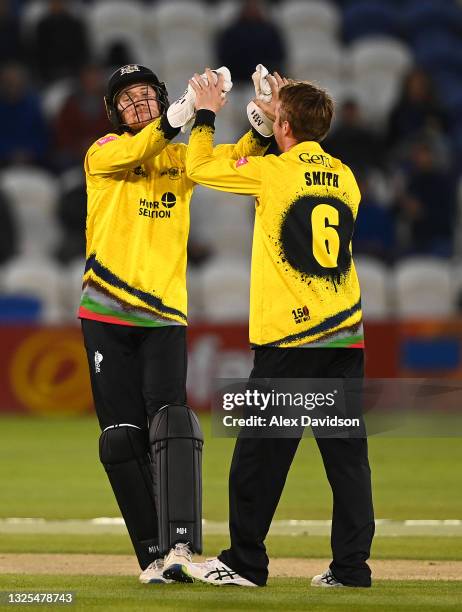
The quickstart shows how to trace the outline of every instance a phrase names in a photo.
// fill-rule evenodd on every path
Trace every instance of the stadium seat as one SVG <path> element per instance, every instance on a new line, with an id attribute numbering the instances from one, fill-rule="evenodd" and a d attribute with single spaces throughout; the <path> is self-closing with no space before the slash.
<path id="1" fill-rule="evenodd" d="M 343 38 L 347 43 L 366 36 L 379 35 L 394 37 L 398 37 L 400 33 L 400 24 L 398 11 L 392 6 L 385 2 L 372 2 L 369 0 L 358 0 L 360 1 L 349 4 L 346 8 L 343 15 Z"/>
<path id="2" fill-rule="evenodd" d="M 80 302 L 82 291 L 82 281 L 85 265 L 85 258 L 77 258 L 68 264 L 62 281 L 63 293 L 63 318 L 70 323 L 77 323 L 77 313 Z"/>
<path id="3" fill-rule="evenodd" d="M 206 188 L 198 187 L 195 191 L 191 205 L 191 225 L 205 244 L 209 245 L 217 255 L 231 258 L 237 254 L 241 256 L 250 256 L 252 235 L 252 217 L 254 204 L 252 199 Z"/>
<path id="4" fill-rule="evenodd" d="M 19 295 L 0 295 L 0 325 L 16 324 L 21 323 L 34 323 L 40 321 L 42 304 L 40 300 L 34 297 L 27 297 Z"/>
<path id="5" fill-rule="evenodd" d="M 448 34 L 451 30 L 460 31 L 462 24 L 462 8 L 457 3 L 437 0 L 411 0 L 406 3 L 401 12 L 401 17 L 404 34 L 411 39 L 416 35 L 424 33 L 428 34 L 433 30 L 445 30 Z"/>
<path id="6" fill-rule="evenodd" d="M 424 256 L 408 258 L 396 264 L 394 278 L 397 314 L 401 319 L 423 317 L 443 317 L 454 315 L 456 311 L 456 288 L 450 263 L 442 259 Z"/>
<path id="7" fill-rule="evenodd" d="M 235 125 L 239 138 L 249 127 L 246 112 L 246 108 L 249 101 L 255 97 L 255 92 L 254 88 L 249 79 L 249 84 L 235 84 L 229 95 L 229 102 L 221 112 L 217 122 L 217 128 L 219 131 L 219 126 L 221 119 L 221 115 L 226 116 L 226 121 L 228 121 Z"/>
<path id="8" fill-rule="evenodd" d="M 443 105 L 447 112 L 450 119 L 453 123 L 455 125 L 462 115 L 462 87 L 458 88 L 459 89 L 454 89 L 446 94 L 442 100 Z"/>
<path id="9" fill-rule="evenodd" d="M 210 25 L 211 21 L 210 12 L 204 3 L 196 0 L 189 1 L 183 0 L 164 0 L 151 7 L 148 18 L 152 28 L 152 33 L 156 36 L 159 46 L 159 56 L 162 66 L 162 76 L 168 83 L 172 78 L 184 80 L 183 90 L 192 74 L 211 62 L 211 46 Z"/>
<path id="10" fill-rule="evenodd" d="M 371 37 L 373 38 L 361 39 L 352 45 L 349 57 L 352 79 L 351 86 L 356 92 L 362 107 L 367 117 L 382 123 L 386 118 L 399 93 L 402 78 L 412 64 L 412 56 L 408 48 L 402 43 L 390 38 L 380 37 Z"/>
<path id="11" fill-rule="evenodd" d="M 191 43 L 184 41 L 176 46 L 175 52 L 171 53 L 168 46 L 159 45 L 159 51 L 154 68 L 155 72 L 158 68 L 158 74 L 161 79 L 166 82 L 169 92 L 172 90 L 171 83 L 180 84 L 179 93 L 180 96 L 185 89 L 189 80 L 194 73 L 206 66 L 210 63 L 210 50 L 205 41 L 201 40 L 194 44 L 194 51 L 192 52 L 190 47 Z"/>
<path id="12" fill-rule="evenodd" d="M 205 35 L 209 32 L 210 20 L 208 8 L 206 3 L 199 0 L 160 0 L 154 8 L 157 19 L 157 28 L 168 37 L 169 31 L 165 32 L 165 28 L 171 28 L 177 30 L 200 32 Z"/>
<path id="13" fill-rule="evenodd" d="M 457 190 L 457 196 L 456 209 L 454 223 L 454 256 L 457 262 L 462 262 L 462 174 L 458 181 Z M 459 127 L 459 133 L 458 135 L 460 142 L 454 144 L 456 151 L 460 151 L 459 156 L 462 160 L 462 123 Z M 462 295 L 462 271 L 458 276 L 460 277 L 461 283 L 459 283 L 461 292 Z M 459 165 L 459 169 L 462 173 L 462 165 Z M 456 268 L 461 269 L 460 265 Z"/>
<path id="14" fill-rule="evenodd" d="M 341 15 L 336 5 L 330 1 L 318 0 L 289 0 L 282 3 L 279 10 L 280 25 L 284 28 L 287 40 L 290 42 L 295 39 L 296 43 L 302 38 L 324 38 L 333 40 L 337 37 L 341 19 Z"/>
<path id="15" fill-rule="evenodd" d="M 190 323 L 200 321 L 203 316 L 203 297 L 201 273 L 200 269 L 189 264 L 187 267 L 187 282 L 188 304 L 188 322 Z"/>
<path id="16" fill-rule="evenodd" d="M 19 253 L 33 256 L 51 254 L 59 241 L 59 228 L 54 214 L 57 198 L 57 187 L 56 180 L 49 174 L 43 170 L 36 168 L 18 166 L 3 170 L 0 174 L 0 186 L 10 199 L 19 229 Z"/>
<path id="17" fill-rule="evenodd" d="M 48 10 L 47 3 L 42 0 L 31 0 L 25 4 L 20 12 L 20 25 L 23 36 L 29 38 L 34 35 L 35 29 L 38 23 Z"/>
<path id="18" fill-rule="evenodd" d="M 225 106 L 220 112 L 219 118 L 216 123 L 214 144 L 228 144 L 237 142 L 241 137 L 250 127 L 245 110 L 248 102 L 251 98 L 246 98 L 244 93 L 240 100 L 238 96 L 234 96 L 235 90 L 233 89 L 230 94 L 230 103 Z"/>
<path id="19" fill-rule="evenodd" d="M 218 120 L 215 135 L 215 144 L 226 144 L 233 143 L 239 140 L 239 139 L 247 128 L 246 123 L 247 117 L 243 115 L 240 119 L 235 117 L 231 112 L 225 117 L 220 117 L 219 122 Z"/>
<path id="20" fill-rule="evenodd" d="M 41 18 L 48 12 L 48 2 L 45 0 L 31 0 L 27 2 L 21 2 L 22 5 L 20 13 L 20 25 L 22 36 L 27 40 L 33 39 L 36 27 Z M 67 4 L 71 13 L 85 21 L 87 20 L 87 6 L 84 2 L 74 1 L 70 0 Z"/>
<path id="21" fill-rule="evenodd" d="M 209 322 L 244 322 L 248 321 L 249 303 L 250 269 L 250 263 L 248 259 L 243 260 L 217 257 L 203 267 L 201 274 L 201 279 L 203 290 L 203 319 Z"/>
<path id="22" fill-rule="evenodd" d="M 427 33 L 422 32 L 413 40 L 413 46 L 416 63 L 429 71 L 434 75 L 442 71 L 458 74 L 462 71 L 462 43 L 459 36 L 451 34 L 446 30 Z"/>
<path id="23" fill-rule="evenodd" d="M 89 7 L 88 19 L 91 37 L 97 57 L 103 59 L 110 45 L 116 42 L 124 42 L 132 52 L 136 62 L 143 63 L 148 59 L 146 55 L 143 22 L 146 12 L 142 5 L 136 0 L 128 2 L 120 2 L 116 0 L 100 0 Z"/>
<path id="24" fill-rule="evenodd" d="M 408 70 L 412 63 L 412 54 L 406 45 L 391 38 L 385 37 L 372 37 L 355 42 L 351 47 L 349 59 L 351 61 L 353 73 L 357 75 L 362 72 L 369 72 L 376 71 L 380 74 L 390 74 L 400 77 Z"/>
<path id="25" fill-rule="evenodd" d="M 65 78 L 54 82 L 43 91 L 42 98 L 42 109 L 48 121 L 52 121 L 60 111 L 69 96 L 72 92 L 75 84 L 73 80 Z"/>
<path id="26" fill-rule="evenodd" d="M 73 190 L 80 186 L 85 184 L 85 174 L 84 170 L 83 165 L 78 165 L 71 167 L 59 176 L 59 187 L 61 195 L 68 192 Z"/>
<path id="27" fill-rule="evenodd" d="M 143 3 L 143 14 L 141 26 L 141 38 L 138 48 L 140 56 L 136 58 L 142 64 L 152 69 L 159 76 L 161 80 L 166 80 L 162 70 L 162 57 L 159 42 L 156 31 L 156 25 L 154 19 L 154 13 L 151 5 Z"/>
<path id="28" fill-rule="evenodd" d="M 451 97 L 458 92 L 462 90 L 462 75 L 445 69 L 442 69 L 433 74 L 433 78 L 438 90 L 438 97 L 444 104 L 444 101 L 447 96 Z"/>
<path id="29" fill-rule="evenodd" d="M 215 31 L 219 31 L 235 20 L 239 14 L 240 6 L 235 0 L 222 0 L 210 8 L 213 12 L 213 16 L 211 20 L 211 26 Z"/>
<path id="30" fill-rule="evenodd" d="M 192 76 L 190 73 L 187 75 L 183 73 L 179 75 L 168 73 L 168 75 L 164 68 L 165 67 L 161 66 L 157 74 L 165 83 L 168 91 L 168 95 L 170 102 L 172 102 L 180 97 L 184 92 L 187 86 L 189 78 Z M 176 143 L 178 136 L 175 140 Z"/>
<path id="31" fill-rule="evenodd" d="M 3 281 L 3 295 L 23 296 L 38 299 L 42 304 L 41 320 L 45 323 L 60 323 L 63 319 L 62 296 L 62 270 L 52 259 L 38 257 L 34 258 L 26 257 L 19 257 L 10 261 L 4 268 Z"/>
<path id="32" fill-rule="evenodd" d="M 374 258 L 366 256 L 356 256 L 354 259 L 357 272 L 360 283 L 361 291 L 363 316 L 365 320 L 380 320 L 387 319 L 390 315 L 392 311 L 392 305 L 390 279 L 390 274 L 388 269 L 385 264 Z"/>
<path id="33" fill-rule="evenodd" d="M 292 54 L 289 74 L 293 75 L 298 79 L 306 79 L 314 82 L 327 89 L 337 102 L 341 101 L 345 87 L 344 77 L 345 73 L 344 50 L 334 41 L 329 41 L 325 40 L 321 41 L 307 39 Z"/>
<path id="34" fill-rule="evenodd" d="M 204 3 L 196 0 L 163 0 L 152 7 L 151 20 L 161 47 L 167 51 L 175 57 L 184 53 L 183 60 L 187 60 L 189 55 L 197 56 L 198 50 L 190 44 L 207 46 L 209 42 L 210 26 L 210 13 Z"/>
<path id="35" fill-rule="evenodd" d="M 455 170 L 459 172 L 459 176 L 462 175 L 462 122 L 460 121 L 453 126 L 451 136 L 451 143 L 454 154 Z M 462 222 L 460 227 L 462 231 Z M 460 235 L 462 240 L 462 233 L 458 235 Z M 462 250 L 460 252 L 462 255 Z"/>

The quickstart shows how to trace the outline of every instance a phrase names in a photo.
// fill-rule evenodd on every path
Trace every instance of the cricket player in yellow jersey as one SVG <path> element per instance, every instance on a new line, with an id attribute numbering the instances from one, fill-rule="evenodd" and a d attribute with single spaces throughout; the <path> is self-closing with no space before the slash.
<path id="1" fill-rule="evenodd" d="M 351 240 L 361 195 L 351 170 L 322 149 L 320 143 L 330 129 L 334 103 L 325 91 L 308 82 L 293 82 L 281 87 L 279 97 L 272 78 L 273 100 L 269 103 L 257 103 L 263 112 L 274 116 L 274 135 L 281 154 L 263 157 L 245 156 L 238 160 L 213 157 L 214 119 L 222 104 L 214 84 L 195 83 L 197 116 L 190 137 L 186 161 L 187 173 L 195 182 L 220 190 L 256 197 L 251 276 L 250 315 L 250 342 L 256 353 L 250 379 L 293 378 L 363 378 L 363 335 L 360 290 L 351 252 Z M 230 473 L 230 525 L 231 547 L 204 564 L 186 564 L 183 571 L 193 578 L 218 585 L 231 584 L 254 586 L 267 584 L 268 564 L 264 543 L 298 444 L 299 438 L 239 437 L 236 442 Z M 371 586 L 371 573 L 367 562 L 374 531 L 370 470 L 368 461 L 367 438 L 363 437 L 316 438 L 333 493 L 332 543 L 333 559 L 328 570 L 312 579 L 312 586 Z"/>
<path id="2" fill-rule="evenodd" d="M 191 560 L 191 552 L 201 552 L 200 483 L 200 457 L 202 438 L 197 418 L 186 405 L 186 326 L 187 322 L 186 251 L 189 226 L 189 207 L 194 185 L 185 170 L 186 145 L 169 143 L 180 130 L 169 123 L 167 90 L 152 71 L 139 64 L 122 66 L 110 77 L 105 103 L 114 131 L 103 136 L 90 147 L 85 159 L 88 204 L 86 228 L 87 248 L 80 313 L 96 410 L 102 432 L 100 439 L 100 458 L 106 470 L 134 547 L 142 572 L 139 580 L 146 583 L 168 583 L 173 579 L 178 561 Z M 237 160 L 244 155 L 263 154 L 269 142 L 254 131 L 250 131 L 235 145 L 216 146 L 211 155 Z M 175 112 L 191 105 L 191 88 L 172 106 Z M 222 96 L 226 85 L 224 75 L 220 74 L 218 83 Z M 183 117 L 184 122 L 191 119 L 195 112 L 192 98 L 192 115 Z M 174 450 L 183 444 L 183 451 Z"/>

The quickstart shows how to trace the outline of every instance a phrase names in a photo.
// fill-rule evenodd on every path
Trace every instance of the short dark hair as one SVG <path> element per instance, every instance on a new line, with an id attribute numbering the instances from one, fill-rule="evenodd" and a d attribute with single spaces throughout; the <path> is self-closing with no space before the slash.
<path id="1" fill-rule="evenodd" d="M 308 141 L 322 141 L 329 131 L 334 111 L 334 102 L 326 91 L 310 82 L 304 81 L 296 81 L 283 86 L 279 92 L 280 106 L 280 125 L 284 121 L 288 121 L 294 136 L 299 142 Z"/>

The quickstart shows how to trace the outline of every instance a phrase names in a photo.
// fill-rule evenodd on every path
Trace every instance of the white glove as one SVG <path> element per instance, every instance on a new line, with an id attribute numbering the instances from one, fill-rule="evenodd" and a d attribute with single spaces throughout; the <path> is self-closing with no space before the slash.
<path id="1" fill-rule="evenodd" d="M 273 134 L 273 121 L 267 117 L 263 111 L 256 105 L 254 101 L 251 101 L 247 106 L 247 115 L 250 123 L 263 137 L 271 137 Z M 267 77 L 269 73 L 267 69 L 262 64 L 258 64 L 255 71 L 252 75 L 252 79 L 255 89 L 256 99 L 266 102 L 270 102 L 272 98 L 271 88 Z"/>
<path id="2" fill-rule="evenodd" d="M 167 117 L 169 122 L 172 127 L 180 127 L 183 134 L 194 122 L 196 113 L 195 106 L 195 92 L 189 84 L 187 88 L 181 97 L 170 105 L 167 111 Z M 222 95 L 223 98 L 231 90 L 233 85 L 230 72 L 228 68 L 224 66 L 212 71 L 216 82 L 218 78 L 218 73 L 224 76 Z M 201 77 L 205 83 L 209 83 L 207 77 L 204 72 Z"/>
<path id="3" fill-rule="evenodd" d="M 272 93 L 270 85 L 268 81 L 267 77 L 269 73 L 266 67 L 259 63 L 256 67 L 255 71 L 252 75 L 252 79 L 255 88 L 256 98 L 265 102 L 270 102 L 272 98 Z"/>
<path id="4" fill-rule="evenodd" d="M 248 103 L 247 108 L 247 115 L 251 126 L 255 128 L 261 135 L 268 138 L 273 135 L 273 121 L 268 118 L 263 112 L 255 103 L 253 100 Z"/>

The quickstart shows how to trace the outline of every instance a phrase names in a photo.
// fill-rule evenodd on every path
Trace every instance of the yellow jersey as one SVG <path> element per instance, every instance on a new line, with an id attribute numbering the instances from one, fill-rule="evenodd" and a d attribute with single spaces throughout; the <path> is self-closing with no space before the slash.
<path id="1" fill-rule="evenodd" d="M 79 317 L 117 324 L 142 326 L 183 325 L 187 324 L 186 253 L 189 225 L 189 207 L 194 185 L 185 170 L 186 145 L 168 143 L 180 130 L 171 127 L 165 117 L 160 117 L 135 135 L 110 133 L 99 139 L 89 149 L 84 161 L 88 199 L 86 227 L 86 263 Z M 214 148 L 211 155 L 226 159 L 251 154 L 263 154 L 269 143 L 258 137 L 257 132 L 250 131 L 235 145 L 221 145 Z"/>
<path id="2" fill-rule="evenodd" d="M 257 197 L 252 252 L 249 333 L 252 346 L 295 347 L 358 347 L 364 347 L 360 289 L 351 251 L 351 241 L 361 193 L 351 170 L 339 160 L 326 153 L 317 142 L 301 142 L 280 156 L 270 155 L 264 157 L 244 156 L 238 160 L 213 157 L 213 135 L 214 113 L 203 110 L 198 112 L 195 125 L 191 133 L 186 159 L 186 170 L 191 179 L 207 187 Z"/>

